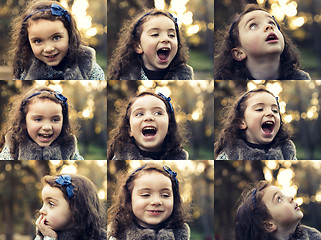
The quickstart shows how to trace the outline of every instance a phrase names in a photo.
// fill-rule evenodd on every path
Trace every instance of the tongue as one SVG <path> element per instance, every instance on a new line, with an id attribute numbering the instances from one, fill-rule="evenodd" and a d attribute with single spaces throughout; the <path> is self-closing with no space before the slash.
<path id="1" fill-rule="evenodd" d="M 166 53 L 167 52 L 161 51 L 159 51 L 158 53 L 158 57 L 162 60 L 166 60 L 166 56 L 167 58 Z"/>
<path id="2" fill-rule="evenodd" d="M 145 133 L 144 136 L 146 137 L 150 137 L 155 135 L 155 133 Z"/>
<path id="3" fill-rule="evenodd" d="M 266 133 L 272 133 L 273 128 L 271 127 L 262 127 L 263 131 Z"/>

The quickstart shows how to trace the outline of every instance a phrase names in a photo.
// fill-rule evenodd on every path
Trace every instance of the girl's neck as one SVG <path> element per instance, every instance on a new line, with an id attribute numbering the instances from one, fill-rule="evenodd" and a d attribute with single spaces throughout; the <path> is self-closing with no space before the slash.
<path id="1" fill-rule="evenodd" d="M 294 234 L 296 230 L 298 224 L 296 222 L 293 226 L 281 227 L 279 226 L 275 233 L 273 234 L 276 239 L 279 240 L 287 240 L 291 237 L 290 236 Z"/>
<path id="2" fill-rule="evenodd" d="M 280 55 L 278 54 L 276 55 L 272 55 L 261 57 L 251 58 L 247 58 L 246 63 L 246 65 L 250 73 L 254 79 L 265 80 L 275 80 L 279 78 L 280 76 Z"/>

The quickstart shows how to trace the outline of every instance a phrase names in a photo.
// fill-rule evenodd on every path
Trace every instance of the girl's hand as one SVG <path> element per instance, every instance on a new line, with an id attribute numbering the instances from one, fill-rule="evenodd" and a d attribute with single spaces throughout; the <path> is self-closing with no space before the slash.
<path id="1" fill-rule="evenodd" d="M 36 220 L 36 226 L 39 231 L 44 235 L 42 236 L 47 236 L 51 238 L 57 239 L 57 233 L 53 230 L 51 226 L 45 224 L 46 219 L 45 218 L 43 215 L 39 215 L 41 216 Z"/>

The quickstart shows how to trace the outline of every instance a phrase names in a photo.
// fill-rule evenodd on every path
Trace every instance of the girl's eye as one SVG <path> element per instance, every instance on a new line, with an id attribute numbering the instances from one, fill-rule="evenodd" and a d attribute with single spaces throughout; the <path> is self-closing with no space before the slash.
<path id="1" fill-rule="evenodd" d="M 155 34 L 151 34 L 151 36 L 156 37 L 160 35 L 157 33 L 153 33 Z"/>
<path id="2" fill-rule="evenodd" d="M 50 207 L 54 207 L 55 206 L 54 203 L 50 202 L 48 203 Z"/>
<path id="3" fill-rule="evenodd" d="M 162 194 L 161 196 L 165 198 L 167 198 L 171 196 L 168 194 Z"/>
<path id="4" fill-rule="evenodd" d="M 282 200 L 282 199 L 279 195 L 276 200 L 277 200 L 278 203 L 283 201 Z"/>
<path id="5" fill-rule="evenodd" d="M 155 112 L 155 115 L 163 115 L 162 112 L 158 111 L 159 112 Z"/>
<path id="6" fill-rule="evenodd" d="M 258 111 L 260 112 L 264 110 L 261 108 L 255 110 Z"/>
<path id="7" fill-rule="evenodd" d="M 43 42 L 41 40 L 37 39 L 33 41 L 35 42 L 33 43 L 37 44 L 41 44 Z"/>
<path id="8" fill-rule="evenodd" d="M 41 118 L 40 118 L 33 119 L 37 122 L 40 122 L 41 120 Z"/>
<path id="9" fill-rule="evenodd" d="M 273 21 L 271 21 L 268 23 L 274 26 L 276 26 L 276 23 Z"/>
<path id="10" fill-rule="evenodd" d="M 169 37 L 176 37 L 175 34 L 169 34 Z"/>
<path id="11" fill-rule="evenodd" d="M 59 122 L 60 120 L 60 118 L 56 118 L 51 121 L 55 122 Z"/>
<path id="12" fill-rule="evenodd" d="M 278 113 L 278 110 L 271 110 L 275 113 Z"/>
<path id="13" fill-rule="evenodd" d="M 257 26 L 257 24 L 253 23 L 249 26 L 249 30 L 250 28 L 251 30 L 256 28 Z"/>
<path id="14" fill-rule="evenodd" d="M 149 194 L 141 194 L 142 197 L 149 197 L 151 195 Z"/>
<path id="15" fill-rule="evenodd" d="M 55 36 L 52 38 L 56 41 L 60 40 L 62 38 L 59 36 Z"/>
<path id="16" fill-rule="evenodd" d="M 136 113 L 135 116 L 143 116 L 143 113 Z"/>

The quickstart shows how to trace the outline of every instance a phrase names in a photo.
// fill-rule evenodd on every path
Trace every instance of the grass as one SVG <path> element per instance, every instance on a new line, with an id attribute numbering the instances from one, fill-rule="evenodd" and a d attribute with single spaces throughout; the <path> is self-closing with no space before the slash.
<path id="1" fill-rule="evenodd" d="M 79 144 L 79 151 L 81 155 L 82 155 L 85 160 L 105 160 L 107 157 L 106 149 L 100 146 L 95 145 L 91 144 L 87 147 L 86 146 L 86 151 L 88 152 L 83 152 L 85 151 L 85 147 L 81 144 Z"/>
<path id="2" fill-rule="evenodd" d="M 191 50 L 189 54 L 190 56 L 188 63 L 190 65 L 193 67 L 194 71 L 207 71 L 212 72 L 213 67 L 213 63 L 210 59 L 207 53 L 199 51 Z"/>

